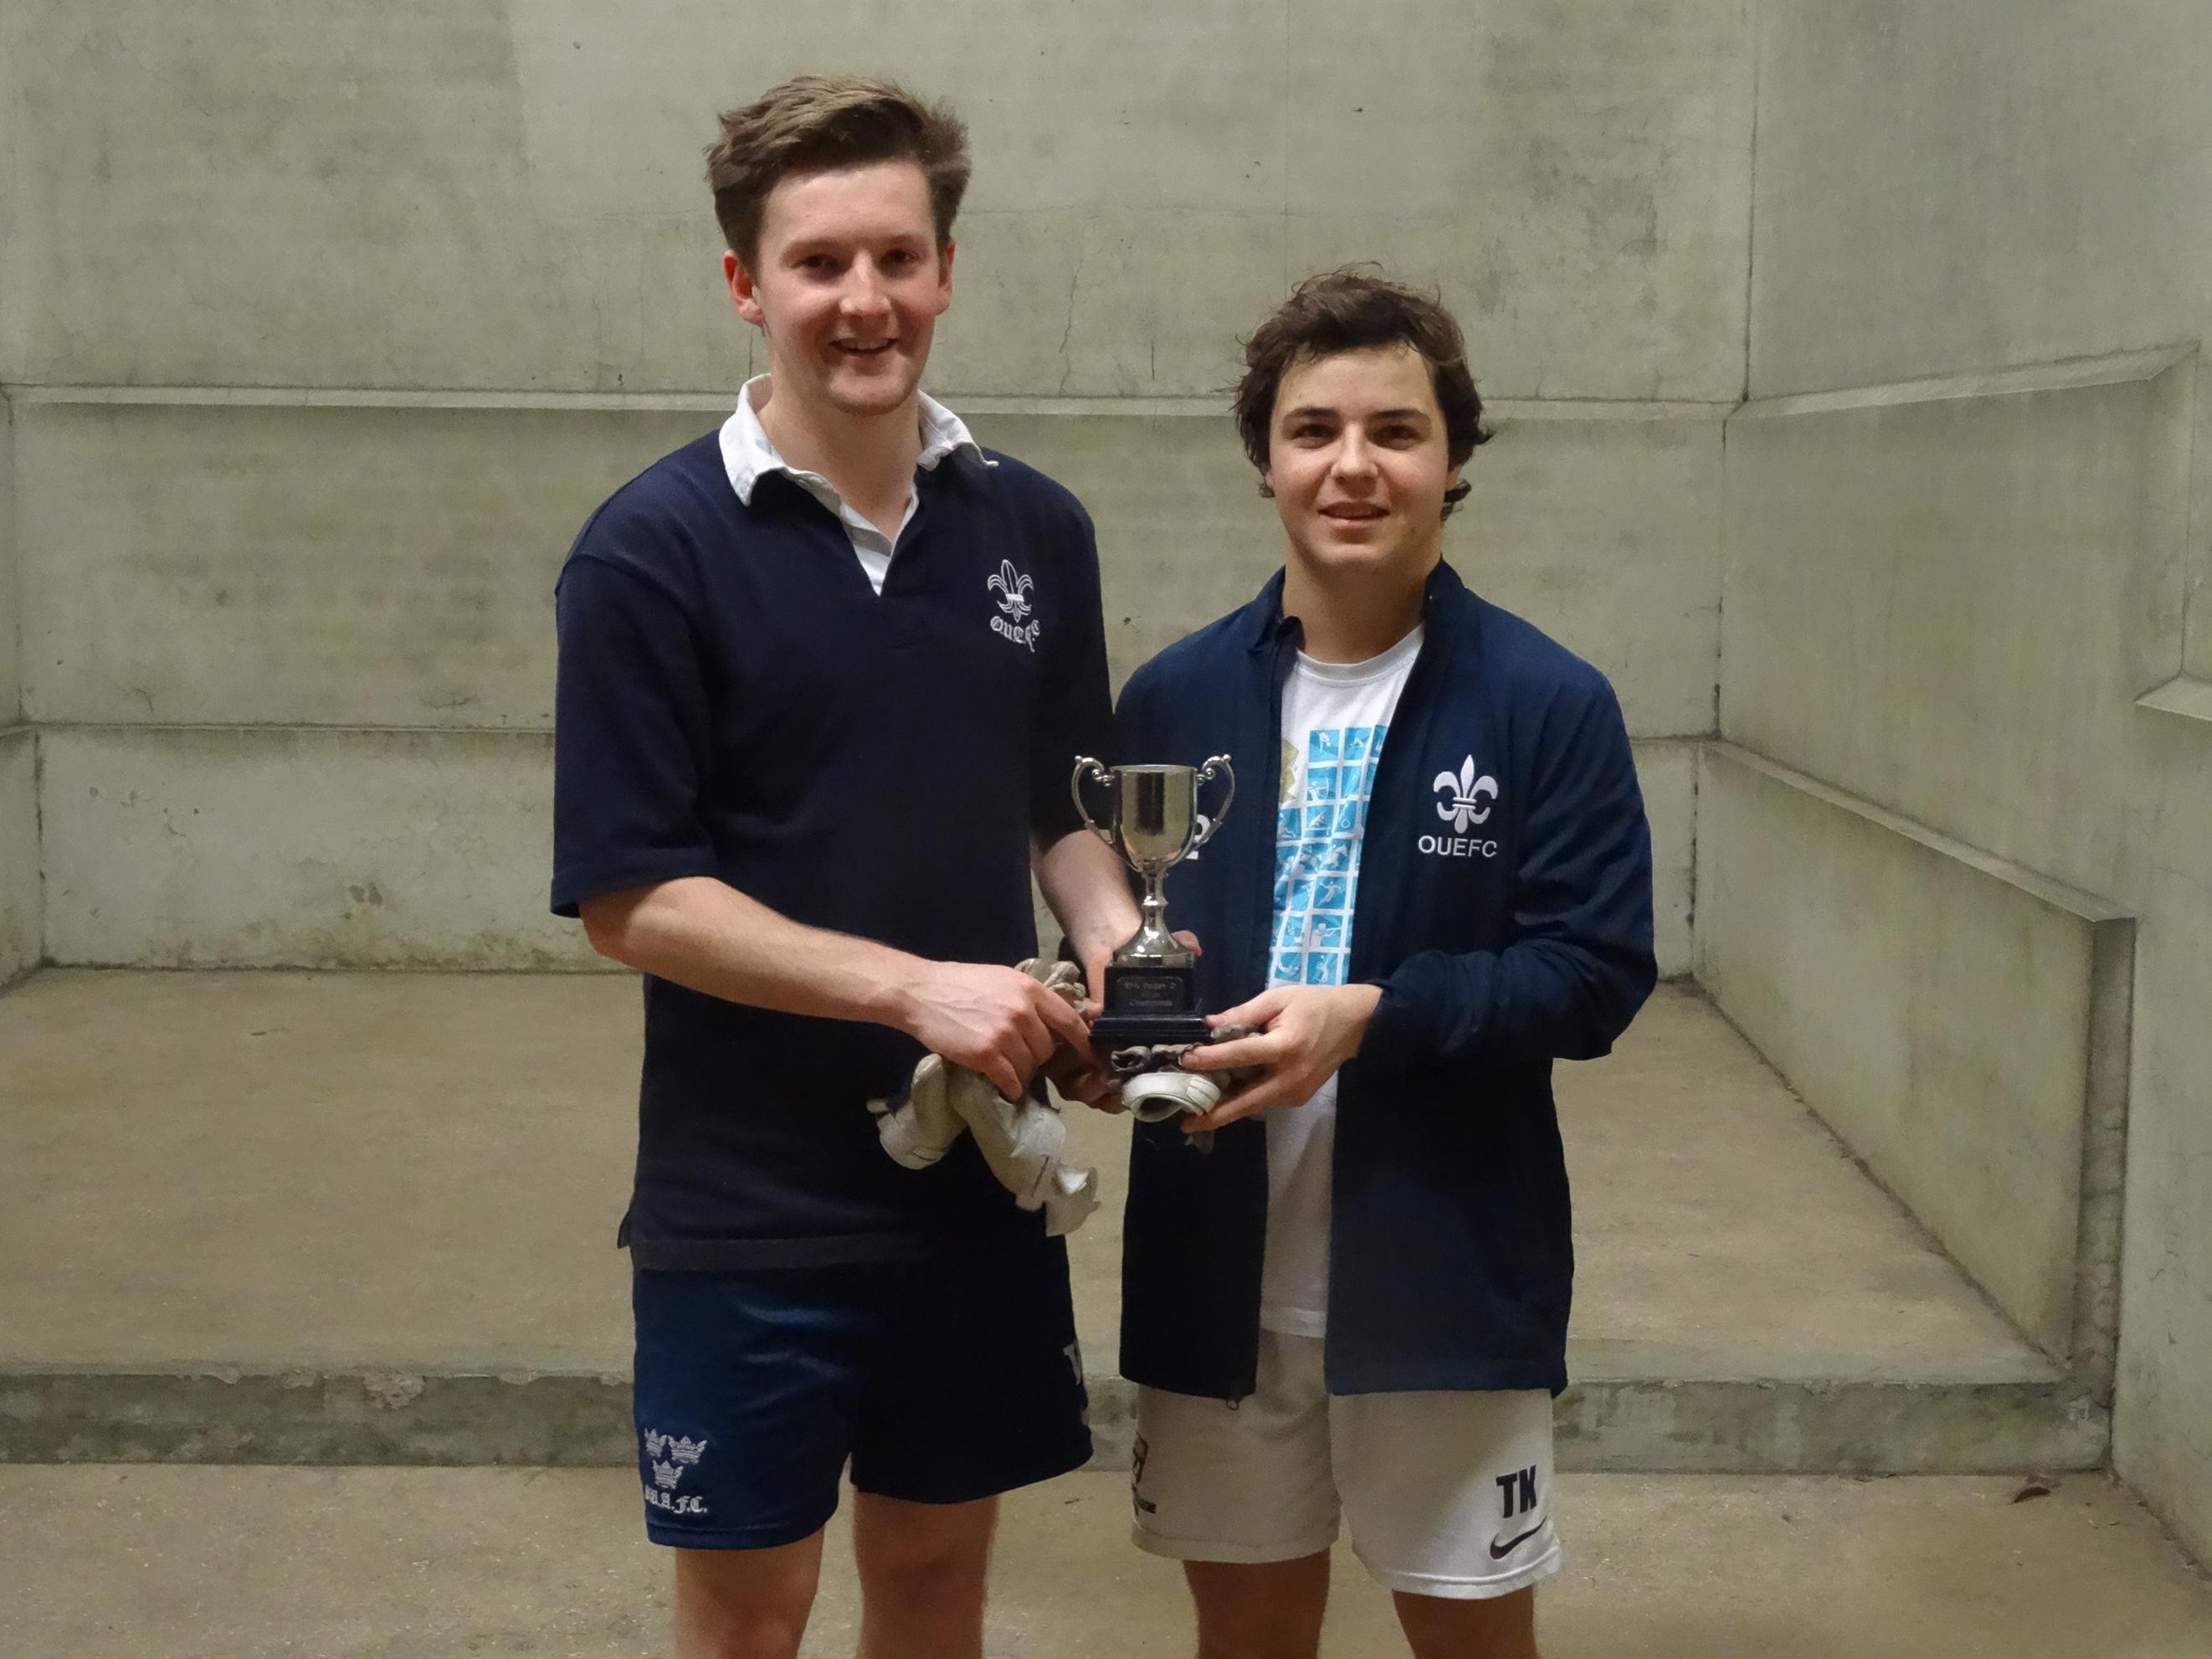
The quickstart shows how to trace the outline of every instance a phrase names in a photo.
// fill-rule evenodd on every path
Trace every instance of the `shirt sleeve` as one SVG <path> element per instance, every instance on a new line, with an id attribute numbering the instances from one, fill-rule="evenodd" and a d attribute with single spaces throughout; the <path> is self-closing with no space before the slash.
<path id="1" fill-rule="evenodd" d="M 582 902 L 604 894 L 690 876 L 715 875 L 720 868 L 698 810 L 698 792 L 709 738 L 707 705 L 693 629 L 677 597 L 641 574 L 583 553 L 572 556 L 556 591 L 558 661 L 556 702 L 553 911 L 574 918 Z"/>
<path id="2" fill-rule="evenodd" d="M 1045 673 L 1033 748 L 1030 797 L 1031 829 L 1040 844 L 1048 848 L 1084 827 L 1071 799 L 1070 782 L 1077 756 L 1090 756 L 1111 764 L 1114 728 L 1095 532 L 1089 516 L 1078 505 L 1071 532 L 1073 556 L 1066 561 L 1070 593 Z"/>
<path id="3" fill-rule="evenodd" d="M 1655 984 L 1650 836 L 1625 724 L 1610 687 L 1600 678 L 1577 694 L 1563 695 L 1547 713 L 1540 746 L 1534 805 L 1522 830 L 1515 899 L 1516 939 L 1499 951 L 1422 951 L 1386 977 L 1360 1053 L 1362 1061 L 1382 1071 L 1422 1064 L 1462 1070 L 1474 1081 L 1498 1066 L 1602 1056 L 1631 1021 Z"/>

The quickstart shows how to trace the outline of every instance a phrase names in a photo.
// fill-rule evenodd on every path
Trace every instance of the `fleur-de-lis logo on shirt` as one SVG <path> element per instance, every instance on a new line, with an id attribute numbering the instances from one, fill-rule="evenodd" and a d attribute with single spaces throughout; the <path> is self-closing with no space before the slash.
<path id="1" fill-rule="evenodd" d="M 987 588 L 1003 595 L 998 602 L 1000 611 L 1018 622 L 1026 617 L 1032 608 L 1027 595 L 1033 587 L 1032 578 L 1017 571 L 1009 560 L 1002 560 L 999 572 L 988 579 Z"/>
<path id="2" fill-rule="evenodd" d="M 1456 775 L 1449 770 L 1438 773 L 1431 788 L 1449 797 L 1448 801 L 1437 804 L 1438 817 L 1452 824 L 1455 834 L 1464 834 L 1470 824 L 1484 822 L 1491 813 L 1488 806 L 1481 803 L 1486 796 L 1494 801 L 1499 793 L 1496 780 L 1486 775 L 1478 776 L 1470 754 Z"/>

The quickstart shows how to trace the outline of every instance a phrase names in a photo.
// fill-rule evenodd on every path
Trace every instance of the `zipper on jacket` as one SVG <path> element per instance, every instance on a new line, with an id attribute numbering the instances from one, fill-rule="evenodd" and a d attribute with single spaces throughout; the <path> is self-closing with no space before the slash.
<path id="1" fill-rule="evenodd" d="M 1281 625 L 1268 659 L 1270 665 L 1263 752 L 1266 756 L 1263 797 L 1268 816 L 1263 857 L 1258 860 L 1261 899 L 1248 943 L 1247 960 L 1259 960 L 1258 986 L 1263 991 L 1272 979 L 1276 848 L 1279 819 L 1282 757 L 1282 707 L 1288 664 L 1298 648 L 1297 629 Z"/>

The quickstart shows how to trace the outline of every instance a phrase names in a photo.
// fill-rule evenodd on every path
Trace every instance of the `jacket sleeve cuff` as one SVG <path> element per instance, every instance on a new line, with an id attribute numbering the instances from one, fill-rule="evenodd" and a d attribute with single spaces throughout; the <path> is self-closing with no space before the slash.
<path id="1" fill-rule="evenodd" d="M 1357 1056 L 1364 1069 L 1384 1073 L 1401 1072 L 1418 1060 L 1430 1048 L 1432 1040 L 1431 1022 L 1413 996 L 1408 994 L 1402 970 L 1379 981 L 1381 996 L 1370 1018 Z"/>

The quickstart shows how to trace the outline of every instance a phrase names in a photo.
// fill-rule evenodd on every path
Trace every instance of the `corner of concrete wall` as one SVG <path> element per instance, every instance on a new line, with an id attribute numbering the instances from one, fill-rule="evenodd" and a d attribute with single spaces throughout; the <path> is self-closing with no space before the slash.
<path id="1" fill-rule="evenodd" d="M 2192 404 L 2189 418 L 2190 446 L 2186 526 L 2184 540 L 2184 628 L 2183 675 L 2194 683 L 2212 689 L 2212 368 L 2207 365 L 2202 343 L 2191 354 L 2189 391 Z"/>
<path id="2" fill-rule="evenodd" d="M 0 732 L 18 724 L 23 718 L 23 628 L 21 567 L 15 495 L 15 404 L 5 386 L 0 383 Z"/>
<path id="3" fill-rule="evenodd" d="M 35 968 L 44 957 L 44 920 L 36 773 L 36 736 L 23 721 L 21 582 L 14 489 L 14 405 L 0 388 L 0 986 Z"/>
<path id="4" fill-rule="evenodd" d="M 2098 931 L 2089 1019 L 2100 1062 L 2087 1074 L 2073 1347 L 2092 1379 L 2114 1345 L 2113 1464 L 2200 1559 L 2212 1559 L 2212 1224 L 2202 1196 L 2212 1123 L 2200 1107 L 2212 1085 L 2212 392 L 2197 360 L 2211 333 L 2212 37 L 2190 7 L 1964 0 L 1948 6 L 1759 0 L 1751 416 L 1730 425 L 1723 733 L 1859 797 L 2128 908 L 2135 924 Z M 1856 409 L 1806 396 L 1859 387 Z M 2129 1041 L 2116 1037 L 2121 1000 L 2131 1008 Z M 2100 1277 L 2117 1254 L 2120 1290 Z"/>
<path id="5" fill-rule="evenodd" d="M 2093 933 L 2087 1051 L 2083 1088 L 2084 1112 L 2072 1356 L 2075 1375 L 2108 1407 L 2114 1394 L 2123 1288 L 2124 1231 L 2137 932 L 2135 917 L 2112 917 L 2096 923 Z"/>
<path id="6" fill-rule="evenodd" d="M 1879 1178 L 1906 1204 L 2028 1336 L 2097 1395 L 2109 1388 L 2112 1314 L 2118 1270 L 2117 1206 L 2125 1121 L 2132 921 L 2106 901 L 2065 888 L 1743 750 L 1717 743 L 1706 750 L 1701 804 L 1700 974 L 1715 1000 Z"/>
<path id="7" fill-rule="evenodd" d="M 37 738 L 28 728 L 19 726 L 0 732 L 0 986 L 36 968 L 44 957 L 44 921 L 37 781 Z"/>

